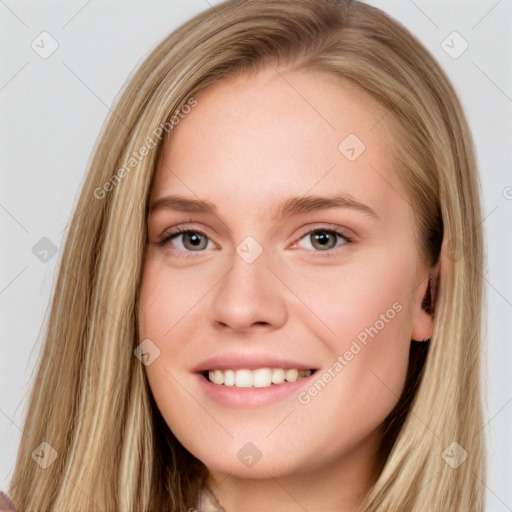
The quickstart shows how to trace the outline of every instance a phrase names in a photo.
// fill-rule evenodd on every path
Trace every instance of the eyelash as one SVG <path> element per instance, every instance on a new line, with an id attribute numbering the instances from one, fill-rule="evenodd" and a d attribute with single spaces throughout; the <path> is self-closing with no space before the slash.
<path id="1" fill-rule="evenodd" d="M 206 234 L 198 230 L 187 228 L 178 228 L 164 235 L 156 243 L 157 246 L 162 247 L 170 243 L 172 239 L 173 239 L 184 233 L 194 233 L 205 237 L 210 240 Z M 328 228 L 316 227 L 304 233 L 299 237 L 299 241 L 311 233 L 322 232 L 336 235 L 345 241 L 342 245 L 353 243 L 352 242 L 352 238 L 342 232 L 332 228 Z M 324 257 L 330 257 L 335 256 L 340 247 L 337 247 L 323 251 L 312 251 L 313 253 L 320 254 Z M 181 253 L 185 252 L 189 254 L 179 256 L 182 257 L 193 257 L 193 252 L 205 252 L 203 251 L 184 251 L 175 249 L 177 252 Z M 294 243 L 294 247 L 298 244 Z"/>

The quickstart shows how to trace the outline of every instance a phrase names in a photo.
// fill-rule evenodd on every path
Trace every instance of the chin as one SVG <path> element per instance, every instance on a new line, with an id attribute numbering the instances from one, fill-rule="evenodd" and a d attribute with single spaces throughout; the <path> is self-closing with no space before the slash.
<path id="1" fill-rule="evenodd" d="M 299 472 L 313 470 L 311 462 L 314 458 L 314 454 L 305 453 L 304 449 L 292 447 L 288 444 L 284 446 L 281 441 L 273 443 L 268 440 L 259 442 L 243 441 L 232 441 L 226 446 L 217 445 L 219 449 L 206 451 L 204 445 L 198 450 L 189 450 L 197 458 L 203 462 L 210 472 L 225 474 L 246 479 L 267 479 L 271 477 L 280 477 Z"/>

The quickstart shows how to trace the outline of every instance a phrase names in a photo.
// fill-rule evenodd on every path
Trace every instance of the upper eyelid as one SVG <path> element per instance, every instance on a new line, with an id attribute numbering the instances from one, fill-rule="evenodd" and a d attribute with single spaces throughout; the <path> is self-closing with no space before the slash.
<path id="1" fill-rule="evenodd" d="M 187 232 L 191 232 L 198 233 L 205 236 L 211 241 L 211 238 L 203 229 L 194 227 L 187 224 L 179 224 L 181 225 L 174 226 L 163 231 L 163 233 L 157 237 L 157 241 L 168 239 L 171 237 L 180 235 Z"/>
<path id="2" fill-rule="evenodd" d="M 204 229 L 196 227 L 192 222 L 190 226 L 188 222 L 183 224 L 180 224 L 164 230 L 164 234 L 160 235 L 161 238 L 165 238 L 174 234 L 180 234 L 183 232 L 196 232 L 206 236 L 208 236 Z M 346 230 L 348 232 L 347 237 L 354 236 L 353 231 L 349 228 L 338 226 L 328 223 L 320 223 L 313 223 L 318 225 L 305 228 L 305 231 L 301 235 L 301 237 L 313 231 L 319 230 L 339 232 L 344 235 Z"/>
<path id="3" fill-rule="evenodd" d="M 165 230 L 163 234 L 158 237 L 156 241 L 157 245 L 162 245 L 169 242 L 172 239 L 189 232 L 197 233 L 201 235 L 206 237 L 209 241 L 213 241 L 203 230 L 186 227 L 177 226 L 179 227 L 172 228 L 170 231 Z"/>

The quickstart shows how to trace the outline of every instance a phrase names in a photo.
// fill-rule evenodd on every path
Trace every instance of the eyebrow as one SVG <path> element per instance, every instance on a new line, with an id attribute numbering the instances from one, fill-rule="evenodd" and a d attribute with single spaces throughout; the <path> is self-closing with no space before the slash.
<path id="1" fill-rule="evenodd" d="M 274 214 L 275 218 L 281 218 L 290 215 L 295 215 L 313 212 L 331 208 L 344 208 L 356 210 L 376 219 L 380 219 L 375 211 L 367 205 L 359 201 L 347 194 L 335 194 L 327 196 L 314 195 L 299 197 L 292 197 L 283 202 L 276 210 Z M 176 211 L 206 213 L 217 215 L 217 210 L 215 205 L 208 201 L 188 198 L 183 196 L 175 195 L 170 195 L 161 198 L 155 201 L 150 205 L 149 215 L 159 210 L 168 209 Z"/>

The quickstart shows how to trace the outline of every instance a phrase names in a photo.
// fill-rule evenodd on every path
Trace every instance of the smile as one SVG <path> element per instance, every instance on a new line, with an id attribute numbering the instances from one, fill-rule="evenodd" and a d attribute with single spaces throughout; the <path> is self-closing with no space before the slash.
<path id="1" fill-rule="evenodd" d="M 259 368 L 254 370 L 244 369 L 235 370 L 231 369 L 226 370 L 216 369 L 205 372 L 205 375 L 211 383 L 221 386 L 244 388 L 263 388 L 280 385 L 286 382 L 291 383 L 295 382 L 311 375 L 314 370 L 302 370 L 294 368 L 290 369 L 276 368 Z"/>

